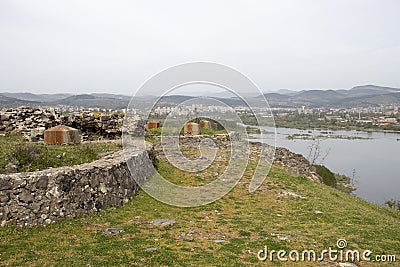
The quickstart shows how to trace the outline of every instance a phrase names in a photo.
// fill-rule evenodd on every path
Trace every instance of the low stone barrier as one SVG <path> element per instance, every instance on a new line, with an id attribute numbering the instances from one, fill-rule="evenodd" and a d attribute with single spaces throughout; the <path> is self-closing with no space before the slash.
<path id="1" fill-rule="evenodd" d="M 131 175 L 124 157 L 123 151 L 119 151 L 93 162 L 80 165 L 63 167 L 34 172 L 7 174 L 0 175 L 0 218 L 1 226 L 8 225 L 29 226 L 49 224 L 63 218 L 72 218 L 84 214 L 96 213 L 108 207 L 118 206 L 126 202 L 132 197 L 139 187 L 136 181 L 143 181 L 152 175 L 153 168 L 152 163 L 149 159 L 154 159 L 154 155 L 148 155 L 151 151 L 135 151 L 129 159 L 135 167 L 135 173 Z"/>

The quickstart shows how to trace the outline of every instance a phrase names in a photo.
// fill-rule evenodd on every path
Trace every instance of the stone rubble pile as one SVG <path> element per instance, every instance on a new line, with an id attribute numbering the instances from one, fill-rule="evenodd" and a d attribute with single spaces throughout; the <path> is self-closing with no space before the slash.
<path id="1" fill-rule="evenodd" d="M 310 163 L 303 155 L 294 153 L 285 148 L 280 147 L 276 147 L 275 154 L 274 165 L 280 166 L 284 168 L 287 172 L 298 175 L 304 176 L 308 178 L 313 181 L 321 183 L 322 179 L 317 173 L 315 167 L 310 164 Z"/>
<path id="2" fill-rule="evenodd" d="M 17 133 L 22 135 L 30 141 L 43 141 L 44 130 L 59 125 L 66 125 L 80 130 L 84 140 L 94 140 L 102 138 L 109 139 L 119 138 L 121 136 L 121 132 L 124 116 L 124 112 L 116 111 L 110 113 L 104 114 L 93 112 L 84 111 L 70 114 L 63 114 L 53 108 L 42 108 L 20 107 L 18 108 L 13 108 L 0 110 L 0 132 L 7 133 Z"/>
<path id="3" fill-rule="evenodd" d="M 68 115 L 64 115 L 60 116 L 61 124 L 75 128 L 80 130 L 83 136 L 83 140 L 88 140 L 97 138 L 102 137 L 102 138 L 111 139 L 119 138 L 121 135 L 121 131 L 123 123 L 124 113 L 120 112 L 114 112 L 110 114 L 98 115 L 97 113 L 89 112 L 81 112 L 74 114 Z"/>
<path id="4" fill-rule="evenodd" d="M 58 116 L 59 116 L 54 109 L 44 109 L 24 107 L 22 107 L 15 109 L 8 109 L 0 111 L 0 132 L 11 133 L 17 133 L 21 134 L 31 141 L 39 141 L 42 136 L 43 139 L 43 134 L 46 128 L 50 128 L 60 123 Z"/>

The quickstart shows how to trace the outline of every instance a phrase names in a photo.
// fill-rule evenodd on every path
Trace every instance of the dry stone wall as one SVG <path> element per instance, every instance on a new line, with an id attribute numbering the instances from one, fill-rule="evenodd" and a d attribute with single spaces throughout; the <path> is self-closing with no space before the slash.
<path id="1" fill-rule="evenodd" d="M 129 200 L 139 188 L 137 181 L 144 181 L 152 174 L 153 168 L 149 158 L 154 159 L 150 151 L 136 151 L 129 160 L 135 167 L 134 179 L 129 170 L 122 151 L 107 156 L 91 163 L 27 173 L 19 173 L 0 175 L 0 221 L 2 226 L 7 225 L 29 226 L 49 224 L 63 218 L 72 218 L 84 214 L 96 213 L 108 207 L 121 205 Z"/>

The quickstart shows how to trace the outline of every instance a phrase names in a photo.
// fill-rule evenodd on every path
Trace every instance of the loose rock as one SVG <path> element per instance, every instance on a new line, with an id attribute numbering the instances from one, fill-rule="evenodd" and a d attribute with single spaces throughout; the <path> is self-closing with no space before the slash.
<path id="1" fill-rule="evenodd" d="M 154 226 L 168 226 L 177 224 L 177 222 L 176 221 L 171 219 L 164 218 L 162 219 L 157 219 L 151 222 L 150 223 Z"/>
<path id="2" fill-rule="evenodd" d="M 124 229 L 122 228 L 108 228 L 104 230 L 103 233 L 107 235 L 113 235 L 124 232 Z"/>

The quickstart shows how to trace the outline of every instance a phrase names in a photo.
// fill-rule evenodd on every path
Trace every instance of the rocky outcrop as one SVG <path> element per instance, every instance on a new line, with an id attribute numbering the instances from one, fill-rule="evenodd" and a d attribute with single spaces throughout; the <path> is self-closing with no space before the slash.
<path id="1" fill-rule="evenodd" d="M 274 165 L 282 167 L 286 171 L 293 174 L 304 176 L 316 182 L 322 182 L 322 178 L 317 174 L 315 167 L 310 164 L 310 163 L 303 155 L 294 153 L 285 148 L 280 147 L 276 147 L 275 152 Z"/>
<path id="2" fill-rule="evenodd" d="M 63 218 L 72 218 L 84 214 L 96 213 L 108 207 L 121 205 L 129 200 L 139 188 L 137 181 L 144 181 L 152 174 L 153 168 L 148 156 L 149 151 L 138 151 L 128 160 L 133 164 L 135 171 L 133 179 L 128 168 L 122 151 L 116 152 L 92 163 L 46 170 L 35 172 L 0 175 L 0 221 L 2 226 L 7 225 L 29 226 L 38 225 L 46 225 Z"/>

